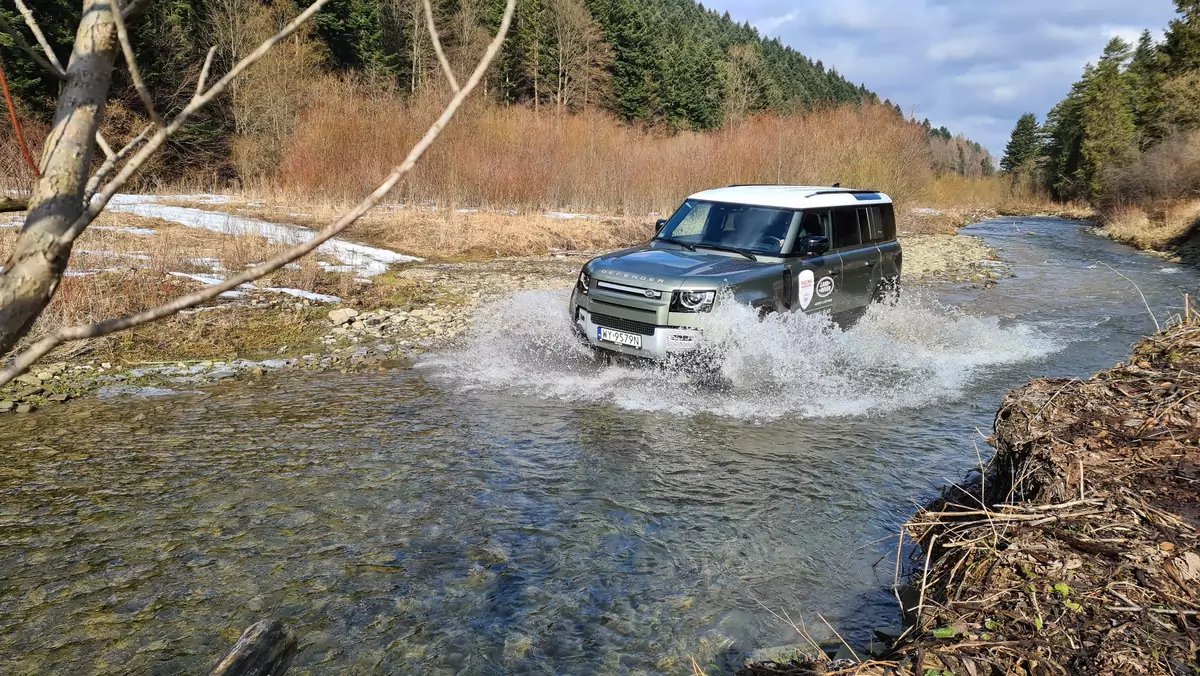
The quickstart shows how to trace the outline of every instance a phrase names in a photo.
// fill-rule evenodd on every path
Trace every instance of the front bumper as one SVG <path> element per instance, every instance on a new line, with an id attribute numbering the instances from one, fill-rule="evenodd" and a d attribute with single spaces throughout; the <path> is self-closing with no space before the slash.
<path id="1" fill-rule="evenodd" d="M 653 335 L 641 335 L 641 349 L 600 340 L 599 336 L 601 327 L 592 321 L 592 313 L 580 306 L 572 302 L 572 315 L 575 319 L 575 325 L 585 340 L 595 348 L 633 357 L 662 360 L 691 355 L 700 350 L 702 338 L 700 331 L 687 328 L 655 327 Z"/>

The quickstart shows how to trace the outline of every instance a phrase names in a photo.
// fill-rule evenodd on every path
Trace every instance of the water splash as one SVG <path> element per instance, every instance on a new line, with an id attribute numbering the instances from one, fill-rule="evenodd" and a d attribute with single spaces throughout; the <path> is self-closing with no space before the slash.
<path id="1" fill-rule="evenodd" d="M 467 391 L 503 391 L 547 399 L 615 405 L 627 409 L 688 414 L 706 413 L 752 420 L 769 420 L 784 417 L 849 416 L 925 406 L 962 397 L 966 387 L 991 367 L 1036 359 L 1057 351 L 1061 345 L 1031 326 L 971 315 L 911 292 L 895 306 L 874 306 L 851 330 L 843 331 L 824 316 L 793 314 L 772 316 L 760 322 L 749 308 L 730 303 L 719 304 L 705 338 L 718 352 L 716 374 L 685 368 L 607 363 L 574 335 L 566 310 L 567 295 L 549 292 L 528 292 L 507 297 L 484 308 L 466 345 L 434 357 L 421 364 Z"/>

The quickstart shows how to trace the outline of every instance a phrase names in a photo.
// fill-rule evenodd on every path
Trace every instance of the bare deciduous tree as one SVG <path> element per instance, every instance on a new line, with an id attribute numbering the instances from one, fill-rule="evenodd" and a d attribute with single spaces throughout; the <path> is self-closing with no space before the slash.
<path id="1" fill-rule="evenodd" d="M 12 26 L 2 26 L 63 83 L 41 161 L 41 178 L 35 182 L 24 227 L 0 275 L 0 357 L 11 354 L 52 299 L 66 270 L 74 242 L 126 183 L 197 112 L 227 90 L 240 76 L 321 9 L 329 0 L 316 0 L 277 32 L 237 60 L 219 79 L 209 83 L 216 47 L 209 50 L 192 96 L 184 107 L 168 119 L 160 117 L 148 95 L 143 97 L 152 123 L 119 151 L 111 149 L 99 134 L 118 53 L 124 53 L 131 80 L 140 93 L 144 90 L 125 25 L 148 0 L 135 0 L 121 9 L 116 0 L 83 0 L 83 10 L 69 64 L 63 70 L 46 43 L 31 13 L 24 13 L 28 25 L 48 56 L 44 60 Z M 57 329 L 16 355 L 0 372 L 0 386 L 7 383 L 62 343 L 106 335 L 170 316 L 275 271 L 309 253 L 350 226 L 388 194 L 403 177 L 408 174 L 454 116 L 466 97 L 477 87 L 498 52 L 510 26 L 516 0 L 507 0 L 500 26 L 465 83 L 454 94 L 443 111 L 409 153 L 357 206 L 302 244 L 227 279 L 154 308 L 98 323 Z M 95 172 L 90 172 L 97 146 L 107 157 Z M 430 27 L 431 40 L 439 42 L 435 27 Z"/>
<path id="2" fill-rule="evenodd" d="M 611 59 L 611 51 L 593 17 L 580 0 L 551 0 L 550 4 L 556 48 L 556 81 L 554 95 L 557 110 L 560 115 L 570 109 L 588 106 L 588 96 L 596 91 Z"/>

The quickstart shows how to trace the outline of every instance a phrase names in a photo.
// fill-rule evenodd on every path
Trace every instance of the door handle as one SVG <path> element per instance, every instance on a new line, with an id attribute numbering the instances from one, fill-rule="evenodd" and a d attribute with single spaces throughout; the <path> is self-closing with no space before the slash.
<path id="1" fill-rule="evenodd" d="M 865 263 L 865 267 L 869 267 L 867 268 L 873 267 L 876 265 L 876 261 L 866 261 Z"/>

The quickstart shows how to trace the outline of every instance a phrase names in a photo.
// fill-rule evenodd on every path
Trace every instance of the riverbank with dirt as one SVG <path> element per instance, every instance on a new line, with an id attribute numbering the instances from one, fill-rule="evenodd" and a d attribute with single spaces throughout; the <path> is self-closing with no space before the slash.
<path id="1" fill-rule="evenodd" d="M 1197 637 L 1200 633 L 1200 458 L 1200 326 L 1194 313 L 1188 322 L 1138 343 L 1129 361 L 1084 380 L 1037 380 L 1007 395 L 997 415 L 992 443 L 997 451 L 986 470 L 969 488 L 955 487 L 905 525 L 905 535 L 919 544 L 906 593 L 901 593 L 911 625 L 889 648 L 879 649 L 877 657 L 835 661 L 804 659 L 787 663 L 757 663 L 739 672 L 744 676 L 844 673 L 873 674 L 1185 674 L 1200 670 Z"/>
<path id="2" fill-rule="evenodd" d="M 267 372 L 293 370 L 342 370 L 404 366 L 416 355 L 453 344 L 471 329 L 478 309 L 492 299 L 525 291 L 570 289 L 582 263 L 603 251 L 570 251 L 539 255 L 471 257 L 448 261 L 421 250 L 404 254 L 375 246 L 387 240 L 379 223 L 369 227 L 370 245 L 335 241 L 312 262 L 167 320 L 103 339 L 68 345 L 20 379 L 0 389 L 0 412 L 27 412 L 98 392 L 123 392 L 135 388 L 193 387 L 234 378 L 260 377 Z M 81 266 L 64 283 L 62 303 L 80 305 L 79 312 L 61 312 L 62 318 L 94 320 L 85 312 L 117 315 L 223 277 L 226 272 L 267 256 L 304 228 L 253 219 L 227 201 L 208 199 L 202 208 L 177 206 L 175 199 L 122 201 L 117 207 L 131 211 L 107 214 L 92 242 L 80 247 Z M 901 237 L 905 252 L 903 282 L 912 286 L 940 282 L 986 285 L 1008 274 L 997 256 L 977 238 L 950 234 L 916 234 Z M 587 242 L 599 241 L 605 226 L 592 217 L 559 214 L 540 217 L 558 229 L 569 223 L 586 223 Z M 615 232 L 613 244 L 625 244 L 630 235 Z M 111 304 L 122 299 L 144 305 L 126 308 Z M 484 218 L 478 214 L 454 214 L 453 220 Z M 0 234 L 15 235 L 15 219 Z M 479 247 L 467 244 L 460 256 Z"/>

